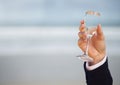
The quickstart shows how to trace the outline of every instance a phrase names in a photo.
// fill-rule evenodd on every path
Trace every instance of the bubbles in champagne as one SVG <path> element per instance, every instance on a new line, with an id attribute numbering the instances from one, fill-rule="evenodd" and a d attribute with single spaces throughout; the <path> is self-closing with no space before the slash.
<path id="1" fill-rule="evenodd" d="M 92 11 L 93 10 L 89 10 L 84 13 L 87 15 L 92 15 L 99 16 L 102 15 L 98 12 Z"/>

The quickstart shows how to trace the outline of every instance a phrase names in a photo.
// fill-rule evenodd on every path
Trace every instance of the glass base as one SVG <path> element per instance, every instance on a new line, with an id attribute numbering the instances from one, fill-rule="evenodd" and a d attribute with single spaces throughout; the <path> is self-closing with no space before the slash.
<path id="1" fill-rule="evenodd" d="M 76 56 L 86 62 L 93 62 L 93 59 L 87 55 L 85 54 L 82 55 Z"/>

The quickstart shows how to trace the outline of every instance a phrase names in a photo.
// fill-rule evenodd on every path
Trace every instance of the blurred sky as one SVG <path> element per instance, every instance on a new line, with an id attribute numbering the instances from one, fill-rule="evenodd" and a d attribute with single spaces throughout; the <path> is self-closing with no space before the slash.
<path id="1" fill-rule="evenodd" d="M 18 25 L 16 26 L 23 25 L 43 25 L 47 26 L 54 25 L 60 26 L 67 25 L 78 25 L 80 20 L 81 20 L 84 15 L 84 12 L 87 10 L 92 10 L 101 12 L 102 15 L 100 20 L 103 25 L 112 26 L 119 26 L 120 24 L 120 18 L 119 16 L 120 14 L 119 8 L 120 9 L 119 3 L 120 5 L 120 0 L 0 0 L 0 24 L 1 26 Z M 94 21 L 93 22 L 94 24 Z"/>

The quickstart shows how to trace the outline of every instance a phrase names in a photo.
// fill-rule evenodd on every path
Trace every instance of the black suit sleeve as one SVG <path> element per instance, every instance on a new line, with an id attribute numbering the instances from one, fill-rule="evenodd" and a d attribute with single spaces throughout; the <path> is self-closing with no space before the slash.
<path id="1" fill-rule="evenodd" d="M 86 63 L 84 63 L 85 74 L 86 76 L 86 81 L 87 85 L 112 85 L 113 81 L 113 80 L 108 67 L 108 60 L 106 60 L 106 62 L 104 64 L 97 68 L 91 71 L 88 71 L 86 68 Z"/>

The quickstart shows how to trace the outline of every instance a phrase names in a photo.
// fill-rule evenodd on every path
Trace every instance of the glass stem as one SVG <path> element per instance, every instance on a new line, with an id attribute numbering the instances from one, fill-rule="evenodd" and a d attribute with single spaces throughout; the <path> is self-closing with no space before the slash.
<path id="1" fill-rule="evenodd" d="M 91 36 L 90 38 L 89 34 L 87 34 L 87 38 L 86 49 L 84 54 L 87 55 L 88 55 L 88 52 L 90 40 Z"/>

